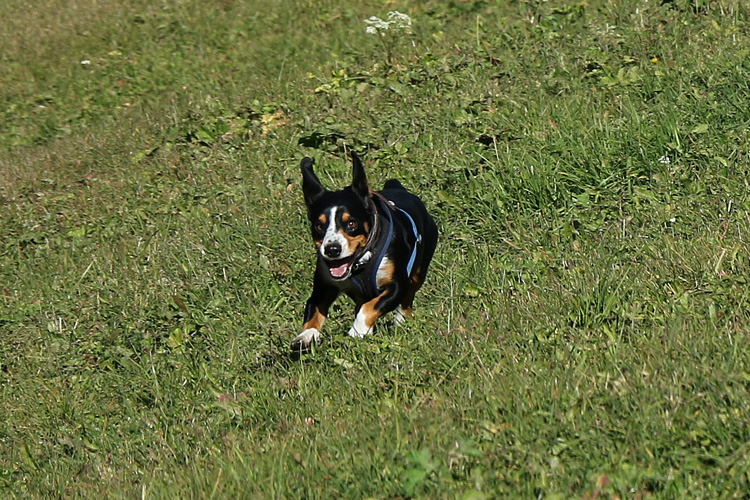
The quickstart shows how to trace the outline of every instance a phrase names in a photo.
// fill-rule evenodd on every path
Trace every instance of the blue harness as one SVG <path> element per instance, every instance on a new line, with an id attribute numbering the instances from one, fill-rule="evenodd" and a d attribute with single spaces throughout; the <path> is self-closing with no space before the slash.
<path id="1" fill-rule="evenodd" d="M 387 222 L 386 237 L 373 266 L 370 279 L 373 295 L 376 296 L 380 294 L 380 290 L 377 285 L 377 273 L 387 250 L 389 248 L 393 235 L 393 213 L 397 211 L 401 212 L 409 220 L 414 236 L 415 240 L 413 248 L 406 268 L 407 276 L 411 277 L 412 270 L 417 255 L 418 247 L 422 240 L 412 216 L 406 211 L 397 206 L 392 202 L 381 196 L 377 196 L 372 199 L 376 204 L 380 198 L 387 206 L 384 211 L 386 215 Z M 363 286 L 356 278 L 352 277 L 352 281 L 356 284 L 360 291 L 364 293 Z M 374 214 L 377 218 L 377 209 Z"/>

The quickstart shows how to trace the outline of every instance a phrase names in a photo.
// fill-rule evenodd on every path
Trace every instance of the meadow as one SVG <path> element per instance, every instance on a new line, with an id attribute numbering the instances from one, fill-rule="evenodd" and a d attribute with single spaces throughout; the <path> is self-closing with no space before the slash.
<path id="1" fill-rule="evenodd" d="M 422 0 L 418 1 L 144 0 L 7 0 L 0 3 L 0 436 L 0 488 L 3 498 L 272 498 L 599 499 L 748 498 L 750 476 L 750 7 L 741 0 Z M 302 198 L 299 160 L 310 155 L 323 182 L 332 189 L 350 182 L 349 149 L 360 151 L 374 187 L 395 176 L 420 196 L 438 221 L 441 238 L 430 273 L 415 302 L 415 317 L 401 326 L 382 320 L 375 334 L 360 340 L 346 337 L 354 309 L 346 297 L 338 300 L 315 351 L 297 358 L 289 354 L 313 280 L 314 256 Z M 412 27 L 367 30 L 371 15 L 387 21 L 390 10 L 409 15 Z"/>

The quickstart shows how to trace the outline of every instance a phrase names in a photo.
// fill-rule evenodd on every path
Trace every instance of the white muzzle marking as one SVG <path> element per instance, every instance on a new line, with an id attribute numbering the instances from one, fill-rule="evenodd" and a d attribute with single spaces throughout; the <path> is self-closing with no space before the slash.
<path id="1" fill-rule="evenodd" d="M 330 212 L 328 224 L 319 251 L 323 257 L 329 260 L 338 260 L 350 257 L 353 253 L 349 247 L 348 241 L 341 233 L 336 223 L 336 219 L 337 207 L 333 207 Z M 338 244 L 341 249 L 341 254 L 334 259 L 331 259 L 325 255 L 325 248 L 332 244 Z"/>

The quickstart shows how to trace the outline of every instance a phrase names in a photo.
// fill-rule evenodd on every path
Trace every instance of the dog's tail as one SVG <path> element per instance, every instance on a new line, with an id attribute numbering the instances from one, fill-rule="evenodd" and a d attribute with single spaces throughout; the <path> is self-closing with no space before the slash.
<path id="1" fill-rule="evenodd" d="M 403 185 L 396 179 L 391 179 L 387 181 L 386 182 L 383 188 L 384 190 L 389 189 L 405 189 Z"/>

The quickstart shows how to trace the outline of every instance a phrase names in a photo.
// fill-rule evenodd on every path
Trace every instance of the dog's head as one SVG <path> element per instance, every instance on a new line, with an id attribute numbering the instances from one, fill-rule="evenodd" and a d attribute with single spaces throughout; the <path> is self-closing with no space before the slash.
<path id="1" fill-rule="evenodd" d="M 318 249 L 320 259 L 326 266 L 333 280 L 343 280 L 349 277 L 355 260 L 361 256 L 373 226 L 374 208 L 370 190 L 361 160 L 356 153 L 352 151 L 353 167 L 352 184 L 339 191 L 329 191 L 324 188 L 313 170 L 313 161 L 309 158 L 304 158 L 301 163 L 303 182 L 303 192 L 308 211 L 308 218 L 311 224 L 312 237 Z"/>

